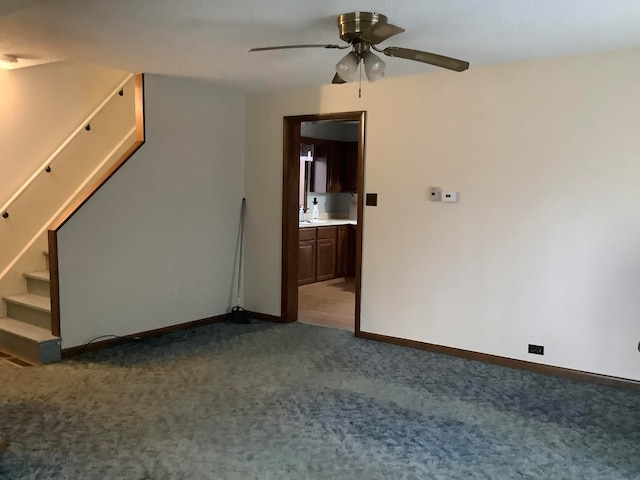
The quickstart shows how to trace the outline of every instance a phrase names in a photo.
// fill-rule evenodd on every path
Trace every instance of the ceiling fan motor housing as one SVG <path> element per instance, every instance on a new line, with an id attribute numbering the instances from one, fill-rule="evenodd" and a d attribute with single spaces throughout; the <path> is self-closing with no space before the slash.
<path id="1" fill-rule="evenodd" d="M 381 14 L 369 12 L 353 12 L 351 13 L 343 14 L 339 15 L 337 23 L 339 27 L 340 38 L 346 42 L 351 43 L 360 41 L 362 32 L 366 31 L 376 24 L 387 24 L 387 17 Z"/>

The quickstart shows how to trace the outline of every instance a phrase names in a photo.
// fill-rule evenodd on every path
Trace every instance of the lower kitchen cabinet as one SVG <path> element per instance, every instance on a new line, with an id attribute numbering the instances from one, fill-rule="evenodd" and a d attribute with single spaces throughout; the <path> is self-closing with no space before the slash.
<path id="1" fill-rule="evenodd" d="M 322 281 L 336 278 L 337 239 L 337 227 L 317 227 L 316 266 L 316 281 Z"/>
<path id="2" fill-rule="evenodd" d="M 316 282 L 328 280 L 338 277 L 355 276 L 355 236 L 356 226 L 343 226 L 309 227 L 299 229 L 298 268 L 298 286 Z"/>
<path id="3" fill-rule="evenodd" d="M 298 267 L 298 285 L 303 285 L 316 282 L 316 228 L 306 228 L 304 229 L 299 229 Z"/>
<path id="4" fill-rule="evenodd" d="M 355 277 L 355 263 L 356 241 L 356 226 L 350 225 L 338 226 L 337 243 L 337 253 L 336 276 L 339 277 Z"/>
<path id="5" fill-rule="evenodd" d="M 347 277 L 348 251 L 348 226 L 338 226 L 337 247 L 337 271 L 336 273 L 338 277 Z"/>

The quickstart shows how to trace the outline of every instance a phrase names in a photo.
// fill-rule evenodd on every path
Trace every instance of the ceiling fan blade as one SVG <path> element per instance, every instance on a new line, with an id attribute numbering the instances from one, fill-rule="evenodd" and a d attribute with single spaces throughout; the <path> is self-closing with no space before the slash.
<path id="1" fill-rule="evenodd" d="M 347 82 L 344 80 L 336 73 L 333 78 L 332 83 L 333 84 L 343 84 Z"/>
<path id="2" fill-rule="evenodd" d="M 388 47 L 381 51 L 387 56 L 407 59 L 421 62 L 456 71 L 461 72 L 469 68 L 469 62 L 448 57 L 432 53 L 404 48 L 396 47 Z"/>
<path id="3" fill-rule="evenodd" d="M 376 23 L 369 29 L 361 33 L 361 39 L 369 43 L 373 44 L 377 44 L 393 36 L 405 31 L 404 29 L 391 24 L 385 23 Z"/>
<path id="4" fill-rule="evenodd" d="M 318 48 L 335 49 L 339 49 L 348 48 L 350 45 L 342 46 L 330 44 L 303 44 L 299 45 L 289 45 L 281 46 L 265 47 L 253 48 L 248 51 L 251 52 L 264 51 L 273 50 L 289 49 L 306 48 Z"/>

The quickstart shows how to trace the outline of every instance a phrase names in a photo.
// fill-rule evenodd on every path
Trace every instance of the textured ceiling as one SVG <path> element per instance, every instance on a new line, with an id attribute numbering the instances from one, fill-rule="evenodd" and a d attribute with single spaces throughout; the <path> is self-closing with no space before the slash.
<path id="1" fill-rule="evenodd" d="M 640 0 L 415 0 L 392 1 L 272 0 L 0 0 L 0 53 L 19 55 L 23 63 L 64 60 L 86 62 L 129 71 L 198 77 L 247 92 L 260 92 L 331 83 L 336 63 L 346 52 L 321 49 L 294 50 L 248 53 L 250 47 L 303 43 L 340 43 L 336 22 L 337 14 L 353 11 L 374 11 L 387 15 L 390 22 L 407 30 L 381 44 L 419 49 L 467 60 L 473 66 L 640 46 Z M 437 70 L 427 65 L 400 59 L 385 58 L 388 77 Z"/>

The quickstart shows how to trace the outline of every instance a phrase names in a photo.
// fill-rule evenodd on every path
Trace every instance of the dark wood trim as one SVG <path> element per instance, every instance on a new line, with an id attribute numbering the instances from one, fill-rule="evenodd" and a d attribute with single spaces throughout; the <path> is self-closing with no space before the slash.
<path id="1" fill-rule="evenodd" d="M 60 307 L 58 257 L 57 232 L 50 230 L 48 232 L 48 250 L 50 281 L 51 313 L 51 329 L 52 335 L 59 337 L 61 335 L 60 328 Z"/>
<path id="2" fill-rule="evenodd" d="M 592 373 L 560 367 L 540 364 L 532 362 L 494 355 L 428 343 L 360 331 L 355 334 L 359 338 L 429 351 L 433 352 L 501 366 L 516 369 L 573 380 L 640 391 L 640 381 L 633 380 Z"/>
<path id="3" fill-rule="evenodd" d="M 277 316 L 258 312 L 252 311 L 245 311 L 246 315 L 250 318 L 272 322 L 279 323 L 285 323 L 281 316 Z"/>
<path id="4" fill-rule="evenodd" d="M 135 96 L 136 138 L 134 142 L 120 158 L 94 183 L 79 196 L 49 227 L 48 233 L 50 272 L 51 320 L 51 330 L 53 335 L 61 336 L 60 316 L 59 274 L 58 263 L 57 232 L 127 161 L 145 143 L 144 94 L 144 74 L 136 74 L 135 79 Z"/>
<path id="5" fill-rule="evenodd" d="M 300 130 L 301 122 L 294 117 L 284 117 L 283 156 L 283 184 L 282 207 L 282 254 L 281 277 L 281 322 L 297 322 L 298 288 L 298 224 L 297 220 L 299 179 L 300 172 L 299 153 L 294 147 L 300 143 Z"/>
<path id="6" fill-rule="evenodd" d="M 282 226 L 281 304 L 281 317 L 279 321 L 284 323 L 297 321 L 298 307 L 298 198 L 300 167 L 299 156 L 300 130 L 302 122 L 323 121 L 359 121 L 360 128 L 359 137 L 358 164 L 358 222 L 356 246 L 356 297 L 355 332 L 359 331 L 360 321 L 361 263 L 363 217 L 364 171 L 365 125 L 366 111 L 353 111 L 338 113 L 316 114 L 284 117 L 283 154 Z"/>
<path id="7" fill-rule="evenodd" d="M 70 358 L 88 352 L 95 351 L 134 341 L 157 337 L 181 331 L 200 327 L 228 320 L 233 316 L 230 312 L 225 314 L 165 327 L 128 335 L 111 338 L 105 340 L 74 347 L 67 348 L 62 350 L 62 358 Z"/>
<path id="8" fill-rule="evenodd" d="M 358 172 L 357 183 L 358 198 L 357 211 L 356 246 L 356 253 L 355 276 L 356 281 L 355 316 L 355 320 L 354 331 L 356 335 L 361 331 L 361 296 L 362 274 L 362 257 L 364 222 L 364 207 L 365 187 L 364 183 L 365 175 L 365 134 L 366 112 L 362 111 L 360 115 L 359 124 L 360 128 L 359 131 L 357 168 Z"/>
<path id="9" fill-rule="evenodd" d="M 145 142 L 144 109 L 144 78 L 142 74 L 138 74 L 135 78 L 135 104 L 136 126 L 136 139 L 129 149 L 95 182 L 87 189 L 50 225 L 49 230 L 58 230 L 89 200 L 126 162 Z"/>

